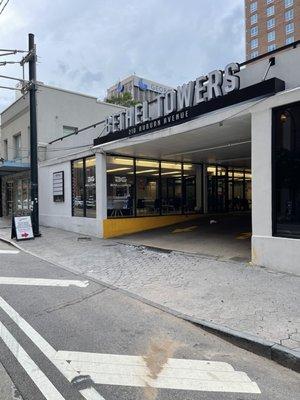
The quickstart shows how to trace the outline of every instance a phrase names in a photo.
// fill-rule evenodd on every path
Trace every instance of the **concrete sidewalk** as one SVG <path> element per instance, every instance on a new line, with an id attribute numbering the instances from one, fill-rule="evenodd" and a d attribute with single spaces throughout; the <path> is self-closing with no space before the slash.
<path id="1" fill-rule="evenodd" d="M 164 252 L 147 248 L 143 246 L 136 246 L 120 243 L 116 240 L 106 240 L 95 238 L 86 238 L 78 234 L 57 229 L 41 227 L 42 237 L 28 241 L 18 242 L 18 246 L 35 255 L 76 272 L 101 281 L 163 306 L 192 317 L 211 322 L 274 342 L 300 352 L 300 292 L 299 287 L 300 277 L 232 261 L 221 261 L 211 257 L 171 251 Z M 0 238 L 10 240 L 10 228 L 0 227 Z"/>

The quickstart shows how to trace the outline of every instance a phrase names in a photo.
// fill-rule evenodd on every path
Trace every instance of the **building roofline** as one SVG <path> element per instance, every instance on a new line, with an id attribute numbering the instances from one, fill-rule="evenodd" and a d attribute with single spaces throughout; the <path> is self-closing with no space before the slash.
<path id="1" fill-rule="evenodd" d="M 298 40 L 290 44 L 282 46 L 272 51 L 264 53 L 252 59 L 247 60 L 242 63 L 240 63 L 240 66 L 245 66 L 252 63 L 260 60 L 269 56 L 271 56 L 280 52 L 286 50 L 290 48 L 294 48 L 293 49 L 297 48 L 300 43 L 300 40 Z"/>
<path id="2" fill-rule="evenodd" d="M 127 76 L 126 76 L 123 78 L 118 80 L 117 83 L 114 84 L 110 86 L 107 90 L 108 91 L 112 89 L 117 86 L 119 82 L 122 82 L 131 78 L 136 78 L 143 79 L 150 82 L 154 84 L 162 85 L 163 86 L 171 89 L 175 89 L 172 86 L 168 85 L 167 85 L 163 83 L 158 82 L 151 79 L 146 78 L 136 74 L 131 74 Z"/>
<path id="3" fill-rule="evenodd" d="M 76 95 L 76 96 L 80 96 L 92 99 L 94 99 L 96 103 L 112 107 L 110 106 L 116 107 L 122 109 L 126 109 L 126 107 L 103 101 L 96 97 L 91 95 L 85 94 L 81 92 L 72 91 L 67 89 L 57 87 L 37 82 L 36 85 L 37 86 L 41 88 L 45 88 L 58 91 Z M 15 100 L 4 109 L 0 114 L 1 115 L 7 111 L 12 107 L 19 101 L 27 95 L 27 92 L 23 95 Z"/>
<path id="4" fill-rule="evenodd" d="M 10 108 L 13 106 L 27 95 L 27 93 L 26 93 L 20 97 L 19 98 L 15 100 L 10 104 L 2 111 L 1 110 L 0 116 L 2 116 L 2 114 L 3 114 Z"/>
<path id="5" fill-rule="evenodd" d="M 109 106 L 113 106 L 118 107 L 122 109 L 127 108 L 122 106 L 109 103 L 101 100 L 100 101 L 98 97 L 87 94 L 80 92 L 75 91 L 54 86 L 45 84 L 41 84 L 37 83 L 37 86 L 49 88 L 50 89 L 59 91 L 80 96 L 89 98 L 94 99 L 97 103 Z"/>

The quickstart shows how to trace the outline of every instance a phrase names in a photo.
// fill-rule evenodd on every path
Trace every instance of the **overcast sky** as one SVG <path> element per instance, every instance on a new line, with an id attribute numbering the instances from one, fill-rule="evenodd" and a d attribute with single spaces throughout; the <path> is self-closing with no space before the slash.
<path id="1" fill-rule="evenodd" d="M 124 77 L 133 73 L 152 80 L 174 87 L 195 78 L 216 68 L 223 68 L 228 62 L 244 60 L 244 0 L 82 0 L 10 0 L 6 8 L 0 16 L 0 48 L 27 49 L 27 33 L 35 33 L 39 60 L 37 72 L 39 80 L 48 84 L 90 94 L 103 99 L 107 88 Z M 7 106 L 14 98 L 14 93 L 0 88 L 0 110 Z M 0 67 L 0 74 L 21 76 L 21 69 L 16 67 Z M 8 81 L 0 80 L 0 85 L 9 85 Z M 1 57 L 0 61 L 14 59 Z"/>

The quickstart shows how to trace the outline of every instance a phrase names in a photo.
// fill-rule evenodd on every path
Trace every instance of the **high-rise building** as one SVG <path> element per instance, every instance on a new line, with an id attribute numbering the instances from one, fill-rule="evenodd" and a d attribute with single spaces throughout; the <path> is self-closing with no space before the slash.
<path id="1" fill-rule="evenodd" d="M 251 59 L 274 50 L 278 48 L 292 43 L 300 39 L 300 0 L 245 0 L 245 18 L 246 40 L 246 60 Z"/>

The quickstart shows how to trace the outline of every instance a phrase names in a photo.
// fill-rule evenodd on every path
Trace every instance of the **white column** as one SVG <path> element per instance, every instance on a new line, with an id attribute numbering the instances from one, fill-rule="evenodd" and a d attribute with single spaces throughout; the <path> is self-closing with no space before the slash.
<path id="1" fill-rule="evenodd" d="M 251 125 L 251 143 L 252 148 L 251 152 L 252 162 L 252 222 L 253 236 L 272 236 L 272 113 L 271 108 L 252 114 Z"/>
<path id="2" fill-rule="evenodd" d="M 103 234 L 103 220 L 107 218 L 107 192 L 106 169 L 106 155 L 98 152 L 96 155 L 96 197 L 97 207 L 96 205 L 97 218 L 99 229 L 99 235 L 102 236 Z"/>

